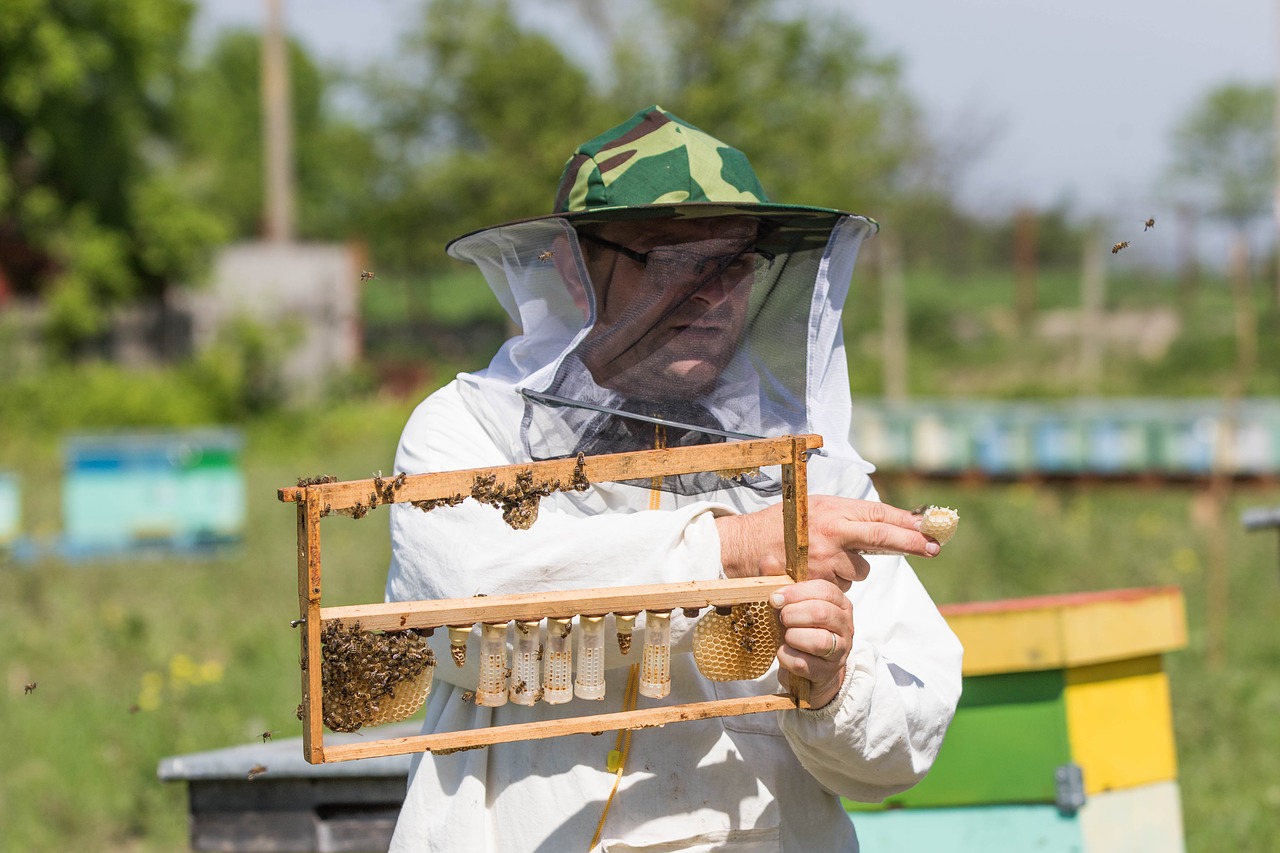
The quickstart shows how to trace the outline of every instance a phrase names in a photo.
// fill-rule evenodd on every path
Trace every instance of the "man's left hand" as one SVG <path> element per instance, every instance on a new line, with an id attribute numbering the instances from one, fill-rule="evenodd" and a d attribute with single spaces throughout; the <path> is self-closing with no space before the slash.
<path id="1" fill-rule="evenodd" d="M 844 679 L 846 660 L 851 649 L 854 630 L 852 604 L 836 585 L 826 580 L 811 580 L 778 589 L 771 595 L 770 602 L 777 612 L 782 625 L 782 644 L 777 655 L 780 667 L 779 680 L 785 689 L 789 689 L 792 676 L 807 679 L 811 684 L 809 701 L 812 708 L 821 708 L 835 698 Z"/>

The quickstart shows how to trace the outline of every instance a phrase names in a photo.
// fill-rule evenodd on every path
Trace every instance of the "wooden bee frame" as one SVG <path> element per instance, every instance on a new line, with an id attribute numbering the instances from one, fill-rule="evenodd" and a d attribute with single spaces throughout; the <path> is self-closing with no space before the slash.
<path id="1" fill-rule="evenodd" d="M 806 579 L 808 547 L 806 454 L 822 446 L 820 435 L 802 435 L 681 448 L 661 449 L 417 475 L 301 485 L 277 490 L 280 501 L 297 503 L 299 610 L 301 630 L 301 679 L 304 758 L 312 764 L 424 751 L 457 750 L 513 741 L 665 725 L 670 723 L 808 706 L 809 682 L 794 680 L 794 693 L 692 703 L 465 730 L 327 746 L 323 743 L 321 634 L 326 622 L 358 623 L 362 629 L 395 631 L 514 620 L 540 620 L 548 616 L 723 606 L 765 600 L 775 589 Z M 786 575 L 667 584 L 586 589 L 479 597 L 322 607 L 320 519 L 333 512 L 360 517 L 381 503 L 440 501 L 442 506 L 470 493 L 478 477 L 494 477 L 500 487 L 532 474 L 536 482 L 572 482 L 576 474 L 594 483 L 708 472 L 742 471 L 770 465 L 781 465 Z"/>

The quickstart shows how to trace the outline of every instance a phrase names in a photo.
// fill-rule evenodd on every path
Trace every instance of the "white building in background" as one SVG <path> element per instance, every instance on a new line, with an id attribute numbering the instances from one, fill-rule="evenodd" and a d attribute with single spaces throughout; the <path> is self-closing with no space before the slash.
<path id="1" fill-rule="evenodd" d="M 362 325 L 359 304 L 361 281 L 360 251 L 357 246 L 319 243 L 254 242 L 233 244 L 219 251 L 208 284 L 175 292 L 172 307 L 190 318 L 191 346 L 197 354 L 216 344 L 223 330 L 240 318 L 247 318 L 292 341 L 281 369 L 285 385 L 296 398 L 305 399 L 322 393 L 329 379 L 353 369 L 362 353 Z"/>

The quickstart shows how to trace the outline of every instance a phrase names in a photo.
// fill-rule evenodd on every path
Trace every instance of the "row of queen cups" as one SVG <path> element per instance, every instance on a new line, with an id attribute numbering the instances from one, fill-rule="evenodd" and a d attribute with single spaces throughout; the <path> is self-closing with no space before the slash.
<path id="1" fill-rule="evenodd" d="M 545 645 L 540 620 L 516 620 L 512 655 L 509 668 L 507 660 L 507 622 L 480 623 L 479 673 L 475 699 L 477 705 L 495 707 L 511 702 L 530 706 L 541 700 L 550 704 L 563 704 L 575 698 L 601 701 L 605 696 L 605 616 L 580 616 L 574 673 L 573 618 L 548 617 Z M 670 694 L 670 611 L 646 611 L 644 642 L 638 688 L 640 695 L 660 699 Z M 466 646 L 472 625 L 448 627 L 452 657 L 457 666 L 465 665 Z M 624 654 L 629 651 L 637 614 L 615 614 L 619 647 Z"/>

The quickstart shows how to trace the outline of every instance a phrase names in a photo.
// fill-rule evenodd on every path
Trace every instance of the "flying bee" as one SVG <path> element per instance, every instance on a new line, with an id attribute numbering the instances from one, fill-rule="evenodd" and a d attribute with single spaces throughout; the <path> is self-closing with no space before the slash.
<path id="1" fill-rule="evenodd" d="M 373 271 L 363 270 L 360 276 L 361 282 L 367 282 L 377 277 Z"/>
<path id="2" fill-rule="evenodd" d="M 272 736 L 276 733 L 278 733 L 278 730 L 269 730 L 261 733 L 261 738 L 264 743 L 272 739 Z"/>
<path id="3" fill-rule="evenodd" d="M 268 768 L 264 765 L 258 764 L 251 768 L 248 772 L 247 779 L 251 781 L 267 772 Z"/>
<path id="4" fill-rule="evenodd" d="M 542 251 L 538 256 L 538 260 L 543 262 L 547 262 L 551 261 L 554 255 L 554 252 L 550 250 Z"/>
<path id="5" fill-rule="evenodd" d="M 462 699 L 464 703 L 468 703 L 473 702 L 476 696 L 475 691 L 467 690 L 462 693 Z"/>
<path id="6" fill-rule="evenodd" d="M 1130 245 L 1129 241 L 1122 241 L 1113 245 L 1111 249 L 1112 254 L 1116 254 Z"/>
<path id="7" fill-rule="evenodd" d="M 37 687 L 37 682 L 31 682 L 24 685 L 24 695 L 32 693 Z"/>
<path id="8" fill-rule="evenodd" d="M 1144 223 L 1144 231 L 1155 227 L 1155 218 L 1148 218 Z"/>
<path id="9" fill-rule="evenodd" d="M 129 706 L 128 713 L 132 714 L 136 714 L 141 710 L 139 705 L 135 704 Z"/>

